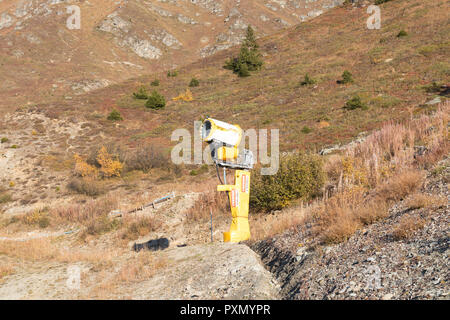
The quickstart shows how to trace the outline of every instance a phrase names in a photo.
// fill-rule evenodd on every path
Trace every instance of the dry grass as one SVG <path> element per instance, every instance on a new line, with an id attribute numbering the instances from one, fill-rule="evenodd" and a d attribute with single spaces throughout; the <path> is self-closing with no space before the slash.
<path id="1" fill-rule="evenodd" d="M 123 227 L 124 229 L 121 235 L 121 239 L 133 240 L 146 235 L 161 228 L 162 224 L 161 220 L 155 217 L 151 216 L 144 216 L 146 217 L 138 216 L 125 216 L 123 219 Z"/>
<path id="2" fill-rule="evenodd" d="M 48 216 L 52 219 L 52 224 L 59 225 L 67 225 L 67 223 L 74 223 L 86 227 L 81 234 L 79 238 L 86 240 L 87 236 L 94 236 L 101 235 L 108 232 L 116 230 L 121 227 L 121 221 L 119 220 L 109 218 L 108 215 L 111 211 L 118 208 L 118 199 L 117 195 L 106 195 L 106 196 L 93 200 L 89 200 L 82 204 L 75 204 L 65 205 L 51 209 Z"/>
<path id="3" fill-rule="evenodd" d="M 299 225 L 303 223 L 305 218 L 305 212 L 311 208 L 309 207 L 305 208 L 301 205 L 300 207 L 287 209 L 277 213 L 266 215 L 259 215 L 255 217 L 251 216 L 249 220 L 250 220 L 251 232 L 252 235 L 251 240 L 254 241 L 262 240 L 273 236 L 294 228 Z"/>
<path id="4" fill-rule="evenodd" d="M 368 225 L 376 222 L 388 216 L 388 204 L 380 198 L 376 198 L 363 204 L 356 208 L 354 214 L 362 225 Z"/>
<path id="5" fill-rule="evenodd" d="M 98 277 L 103 280 L 102 282 L 97 285 L 90 291 L 88 296 L 82 299 L 92 299 L 103 300 L 110 299 L 116 293 L 117 285 L 116 281 L 109 279 L 110 275 L 103 271 L 101 271 Z"/>
<path id="6" fill-rule="evenodd" d="M 93 197 L 96 197 L 103 194 L 107 192 L 106 182 L 88 177 L 81 178 L 75 178 L 71 179 L 67 186 L 69 189 L 78 193 Z"/>
<path id="7" fill-rule="evenodd" d="M 39 261 L 45 260 L 46 261 L 54 259 L 58 256 L 58 251 L 49 239 L 35 239 L 27 241 L 0 241 L 0 254 L 4 254 L 10 257 L 17 258 L 22 260 Z"/>
<path id="8" fill-rule="evenodd" d="M 382 185 L 378 189 L 378 193 L 381 197 L 387 201 L 396 201 L 404 199 L 408 195 L 420 188 L 424 177 L 424 173 L 420 171 L 414 170 L 409 170 L 400 173 L 394 176 L 388 181 Z"/>
<path id="9" fill-rule="evenodd" d="M 124 282 L 134 282 L 138 281 L 147 280 L 153 276 L 162 269 L 167 266 L 167 261 L 164 257 L 158 256 L 150 252 L 140 251 L 137 255 L 133 260 L 126 263 L 120 270 L 117 275 L 117 280 Z"/>
<path id="10" fill-rule="evenodd" d="M 359 229 L 366 225 L 373 223 L 388 216 L 388 208 L 390 203 L 404 198 L 419 188 L 423 177 L 423 172 L 410 170 L 392 176 L 387 182 L 379 186 L 378 190 L 375 196 L 367 195 L 364 188 L 357 188 L 351 189 L 341 192 L 326 200 L 323 203 L 313 214 L 311 218 L 315 222 L 316 226 L 315 230 L 317 235 L 326 243 L 336 243 L 345 241 Z"/>
<path id="11" fill-rule="evenodd" d="M 430 169 L 432 166 L 446 155 L 450 154 L 450 141 L 447 137 L 447 139 L 442 141 L 440 139 L 436 142 L 435 140 L 431 143 L 435 144 L 434 148 L 425 153 L 424 155 L 416 157 L 416 162 L 422 167 L 426 169 Z"/>
<path id="12" fill-rule="evenodd" d="M 417 231 L 423 228 L 426 222 L 423 218 L 414 216 L 403 216 L 400 220 L 398 224 L 393 228 L 392 234 L 395 240 L 404 240 L 409 238 Z"/>
<path id="13" fill-rule="evenodd" d="M 3 278 L 7 276 L 15 273 L 15 269 L 13 264 L 9 263 L 6 264 L 2 263 L 0 265 L 0 284 Z"/>
<path id="14" fill-rule="evenodd" d="M 322 205 L 309 217 L 314 221 L 317 234 L 324 242 L 333 243 L 347 240 L 355 231 L 364 226 L 386 217 L 388 213 L 388 207 L 392 202 L 401 200 L 416 192 L 421 186 L 425 176 L 422 170 L 425 160 L 418 161 L 415 152 L 414 146 L 419 143 L 427 148 L 427 161 L 435 162 L 441 158 L 448 143 L 447 139 L 448 107 L 448 103 L 442 105 L 434 115 L 425 115 L 402 124 L 389 122 L 371 134 L 361 143 L 351 146 L 341 155 L 335 155 L 328 157 L 325 168 L 329 178 L 329 189 L 334 190 L 334 194 L 324 193 L 324 199 Z M 408 199 L 407 205 L 414 207 L 438 207 L 446 204 L 445 200 L 438 197 L 415 194 Z"/>
<path id="15" fill-rule="evenodd" d="M 56 208 L 51 210 L 50 214 L 54 217 L 62 222 L 72 222 L 85 223 L 92 220 L 103 216 L 107 214 L 118 207 L 118 200 L 116 196 L 110 195 L 94 200 L 90 200 L 83 204 L 79 204 L 67 205 Z"/>
<path id="16" fill-rule="evenodd" d="M 214 215 L 224 215 L 229 213 L 230 211 L 228 196 L 224 193 L 221 193 L 213 191 L 207 191 L 199 196 L 192 207 L 188 209 L 186 213 L 187 221 L 192 222 L 204 221 L 210 219 L 210 209 L 212 209 Z"/>
<path id="17" fill-rule="evenodd" d="M 0 241 L 0 254 L 21 260 L 32 261 L 55 261 L 64 263 L 83 262 L 91 263 L 98 267 L 108 267 L 112 265 L 112 260 L 118 253 L 112 250 L 92 249 L 92 248 L 83 250 L 74 248 L 67 248 L 61 249 L 54 243 L 52 239 L 46 238 L 44 239 L 34 239 L 26 241 Z"/>
<path id="18" fill-rule="evenodd" d="M 360 226 L 359 222 L 350 211 L 346 211 L 346 208 L 341 209 L 343 210 L 334 213 L 335 220 L 323 231 L 321 235 L 321 239 L 326 243 L 337 243 L 348 240 L 356 231 Z"/>
<path id="19" fill-rule="evenodd" d="M 117 252 L 111 250 L 107 250 L 95 249 L 91 248 L 84 250 L 71 248 L 59 250 L 58 254 L 55 259 L 60 262 L 67 263 L 72 263 L 81 261 L 91 263 L 97 265 L 108 266 L 112 266 L 112 262 L 113 258 L 117 256 Z"/>
<path id="20" fill-rule="evenodd" d="M 389 122 L 371 134 L 361 143 L 353 145 L 346 150 L 341 173 L 345 177 L 343 183 L 354 184 L 362 181 L 372 188 L 385 181 L 392 175 L 402 170 L 406 171 L 410 168 L 422 167 L 421 164 L 439 159 L 448 149 L 448 131 L 447 127 L 450 103 L 443 103 L 434 115 L 423 115 L 419 118 L 410 120 L 404 123 Z M 415 145 L 425 146 L 428 150 L 423 157 L 415 157 Z M 339 160 L 333 159 L 334 165 L 329 165 L 331 173 L 335 169 L 334 177 L 339 174 Z M 350 165 L 346 167 L 345 159 L 350 159 Z M 406 183 L 408 178 L 406 173 L 404 178 Z"/>
<path id="21" fill-rule="evenodd" d="M 49 226 L 50 222 L 49 215 L 46 209 L 45 208 L 41 210 L 35 210 L 28 213 L 27 213 L 21 217 L 21 220 L 24 224 L 32 226 L 38 225 L 41 228 L 45 228 Z"/>
<path id="22" fill-rule="evenodd" d="M 86 228 L 81 235 L 81 239 L 85 239 L 88 235 L 92 236 L 96 236 L 104 234 L 118 229 L 121 227 L 122 223 L 120 220 L 114 219 L 104 215 L 102 216 L 91 220 L 86 224 Z"/>
<path id="23" fill-rule="evenodd" d="M 159 256 L 147 251 L 142 251 L 137 253 L 122 266 L 117 273 L 112 274 L 103 270 L 100 271 L 98 277 L 100 283 L 91 290 L 87 298 L 104 299 L 109 299 L 115 295 L 118 288 L 118 286 L 148 280 L 168 266 L 168 260 L 163 256 Z"/>
<path id="24" fill-rule="evenodd" d="M 447 205 L 448 203 L 447 199 L 443 197 L 435 195 L 431 195 L 420 193 L 414 193 L 407 198 L 405 204 L 408 208 L 413 209 L 418 209 L 422 208 L 429 209 L 429 208 L 434 209 L 443 207 Z"/>
<path id="25" fill-rule="evenodd" d="M 6 203 L 12 201 L 12 196 L 8 193 L 5 192 L 0 189 L 0 205 L 4 203 Z"/>
<path id="26" fill-rule="evenodd" d="M 314 223 L 314 233 L 326 243 L 337 243 L 346 240 L 358 230 L 364 226 L 375 222 L 387 216 L 388 212 L 386 203 L 378 198 L 368 199 L 363 203 L 364 195 L 364 190 L 360 189 L 353 189 L 336 195 L 328 199 L 322 203 L 314 210 L 310 213 L 309 220 Z"/>

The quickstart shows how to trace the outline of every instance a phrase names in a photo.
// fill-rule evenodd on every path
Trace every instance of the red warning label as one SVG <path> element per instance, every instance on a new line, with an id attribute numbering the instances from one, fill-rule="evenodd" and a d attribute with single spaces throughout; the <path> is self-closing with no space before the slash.
<path id="1" fill-rule="evenodd" d="M 249 180 L 247 175 L 242 175 L 241 180 L 241 192 L 243 192 L 247 193 L 248 191 L 248 182 Z"/>
<path id="2" fill-rule="evenodd" d="M 234 188 L 231 192 L 231 207 L 238 207 L 239 205 L 239 190 L 235 189 Z"/>

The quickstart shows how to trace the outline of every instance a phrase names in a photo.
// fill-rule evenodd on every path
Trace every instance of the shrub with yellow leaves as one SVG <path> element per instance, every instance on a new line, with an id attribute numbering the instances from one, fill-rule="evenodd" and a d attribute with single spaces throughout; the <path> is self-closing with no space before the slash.
<path id="1" fill-rule="evenodd" d="M 83 159 L 80 155 L 76 154 L 74 155 L 75 165 L 75 173 L 80 176 L 83 177 L 95 177 L 98 175 L 98 171 L 96 167 L 93 166 L 88 164 L 85 159 Z"/>
<path id="2" fill-rule="evenodd" d="M 189 102 L 194 100 L 192 93 L 189 89 L 186 89 L 186 91 L 183 95 L 183 93 L 176 97 L 172 98 L 173 101 L 184 100 L 182 101 Z"/>
<path id="3" fill-rule="evenodd" d="M 115 176 L 120 177 L 123 168 L 123 164 L 118 160 L 117 159 L 113 159 L 112 155 L 110 155 L 105 147 L 103 146 L 99 151 L 96 159 L 99 164 L 100 164 L 100 172 L 102 176 L 107 177 L 111 177 Z"/>

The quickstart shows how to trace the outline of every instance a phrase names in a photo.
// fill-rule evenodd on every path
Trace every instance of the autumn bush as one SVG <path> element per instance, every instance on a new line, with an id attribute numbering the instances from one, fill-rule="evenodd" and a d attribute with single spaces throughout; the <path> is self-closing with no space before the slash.
<path id="1" fill-rule="evenodd" d="M 40 209 L 42 210 L 35 210 L 30 212 L 26 214 L 21 218 L 22 222 L 28 225 L 36 225 L 40 227 L 41 228 L 45 228 L 49 226 L 50 224 L 50 220 L 48 210 L 44 209 Z"/>
<path id="2" fill-rule="evenodd" d="M 128 152 L 122 145 L 116 142 L 105 142 L 98 145 L 93 145 L 89 150 L 85 160 L 88 164 L 99 168 L 100 164 L 97 159 L 100 150 L 105 147 L 108 154 L 110 154 L 112 158 L 117 160 L 124 164 L 125 158 Z"/>
<path id="3" fill-rule="evenodd" d="M 173 101 L 177 101 L 181 100 L 187 102 L 193 101 L 194 99 L 192 93 L 189 89 L 186 89 L 185 93 L 182 93 L 180 94 L 176 97 L 172 98 Z"/>
<path id="4" fill-rule="evenodd" d="M 113 177 L 115 176 L 120 177 L 123 168 L 123 164 L 118 160 L 114 158 L 111 154 L 110 155 L 104 146 L 98 151 L 97 160 L 98 164 L 99 162 L 100 167 L 99 171 L 101 176 L 104 177 Z"/>
<path id="5" fill-rule="evenodd" d="M 323 169 L 323 163 L 320 156 L 311 154 L 292 154 L 281 158 L 278 172 L 274 175 L 260 175 L 259 170 L 255 170 L 251 180 L 250 207 L 256 211 L 269 211 L 282 209 L 291 203 L 294 199 L 302 199 L 306 200 L 311 199 L 319 195 L 326 179 Z"/>
<path id="6" fill-rule="evenodd" d="M 78 179 L 78 182 L 86 182 L 94 180 L 100 177 L 106 178 L 115 177 L 120 177 L 123 169 L 123 163 L 119 159 L 118 155 L 113 155 L 109 152 L 105 146 L 101 146 L 99 150 L 95 149 L 94 154 L 95 158 L 93 160 L 91 154 L 91 157 L 85 158 L 77 154 L 74 155 L 75 165 L 74 171 L 76 175 L 86 179 L 82 180 Z"/>

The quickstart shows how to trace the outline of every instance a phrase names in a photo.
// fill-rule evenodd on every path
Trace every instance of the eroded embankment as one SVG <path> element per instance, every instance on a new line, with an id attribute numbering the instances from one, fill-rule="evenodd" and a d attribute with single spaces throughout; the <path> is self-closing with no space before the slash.
<path id="1" fill-rule="evenodd" d="M 285 299 L 293 299 L 298 292 L 301 285 L 300 283 L 294 284 L 291 283 L 290 279 L 294 276 L 301 266 L 302 261 L 297 261 L 296 257 L 291 251 L 279 248 L 270 240 L 262 240 L 249 246 L 250 248 L 260 255 L 262 262 L 266 267 L 275 277 L 280 285 L 280 298 Z"/>
<path id="2" fill-rule="evenodd" d="M 449 157 L 438 164 L 439 172 L 429 172 L 423 186 L 417 194 L 434 199 L 441 199 L 436 206 L 432 203 L 412 204 L 410 199 L 404 199 L 395 203 L 391 206 L 387 217 L 358 231 L 346 241 L 333 245 L 313 245 L 308 240 L 307 232 L 303 226 L 267 240 L 259 241 L 249 245 L 260 257 L 266 267 L 276 278 L 281 288 L 280 296 L 285 299 L 448 299 L 450 291 L 449 255 L 450 241 L 450 229 L 449 188 L 450 174 Z"/>

